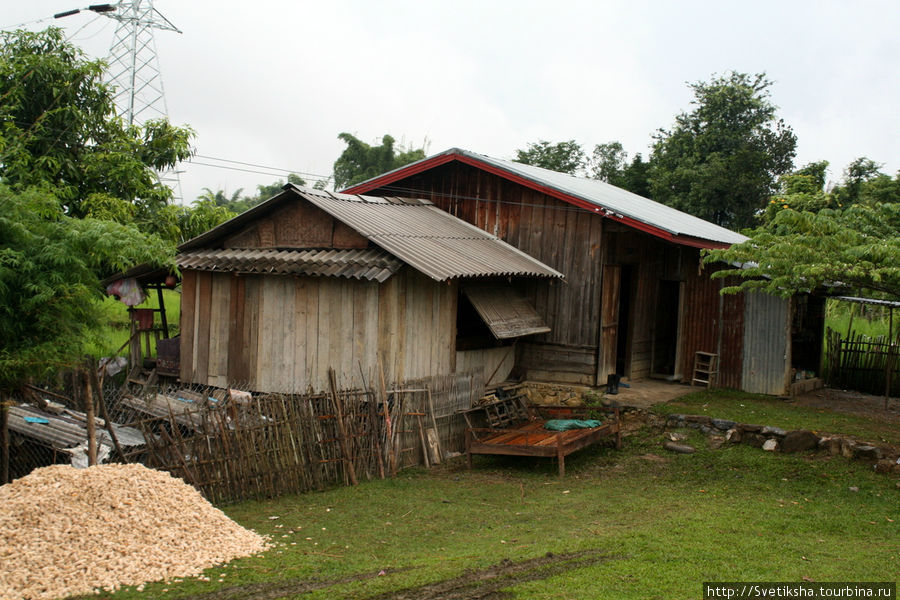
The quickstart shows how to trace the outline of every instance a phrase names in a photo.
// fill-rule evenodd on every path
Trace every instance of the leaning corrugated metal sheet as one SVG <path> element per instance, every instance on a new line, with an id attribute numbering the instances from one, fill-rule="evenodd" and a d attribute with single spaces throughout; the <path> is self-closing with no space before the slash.
<path id="1" fill-rule="evenodd" d="M 781 395 L 787 393 L 790 377 L 789 354 L 790 316 L 790 300 L 757 291 L 748 291 L 745 298 L 742 388 L 746 392 L 774 395 Z"/>
<path id="2" fill-rule="evenodd" d="M 435 280 L 442 281 L 460 277 L 523 276 L 562 278 L 562 274 L 494 236 L 441 210 L 425 200 L 417 200 L 346 195 L 294 187 L 294 192 L 352 228 L 394 256 Z"/>

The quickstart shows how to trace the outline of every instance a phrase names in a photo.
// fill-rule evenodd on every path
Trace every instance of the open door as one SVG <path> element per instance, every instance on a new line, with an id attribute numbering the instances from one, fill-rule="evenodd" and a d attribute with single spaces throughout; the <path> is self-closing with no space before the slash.
<path id="1" fill-rule="evenodd" d="M 618 341 L 620 292 L 621 278 L 621 267 L 617 265 L 604 265 L 601 292 L 600 345 L 598 351 L 598 368 L 596 376 L 596 385 L 604 385 L 609 374 L 616 372 Z"/>
<path id="2" fill-rule="evenodd" d="M 659 285 L 654 324 L 652 343 L 651 376 L 669 379 L 675 379 L 679 377 L 678 369 L 679 349 L 679 328 L 682 305 L 681 283 L 677 281 L 671 281 L 661 280 Z"/>

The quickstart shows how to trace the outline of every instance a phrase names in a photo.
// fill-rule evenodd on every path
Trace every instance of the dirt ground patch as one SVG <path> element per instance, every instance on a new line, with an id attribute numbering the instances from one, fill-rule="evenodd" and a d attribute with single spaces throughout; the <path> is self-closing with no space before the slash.
<path id="1" fill-rule="evenodd" d="M 817 390 L 787 400 L 798 405 L 831 410 L 837 412 L 864 417 L 877 422 L 881 421 L 900 425 L 900 398 L 890 398 L 886 409 L 883 396 L 877 396 L 853 391 L 825 388 Z"/>
<path id="2" fill-rule="evenodd" d="M 510 596 L 503 589 L 517 584 L 544 579 L 615 558 L 599 550 L 585 550 L 563 554 L 549 554 L 537 558 L 516 562 L 507 559 L 484 569 L 467 571 L 457 577 L 405 589 L 369 596 L 356 596 L 370 600 L 499 600 Z M 298 580 L 235 586 L 207 594 L 191 596 L 194 600 L 276 600 L 356 581 L 362 581 L 403 571 L 409 569 L 394 569 L 376 573 L 368 573 L 327 580 Z"/>

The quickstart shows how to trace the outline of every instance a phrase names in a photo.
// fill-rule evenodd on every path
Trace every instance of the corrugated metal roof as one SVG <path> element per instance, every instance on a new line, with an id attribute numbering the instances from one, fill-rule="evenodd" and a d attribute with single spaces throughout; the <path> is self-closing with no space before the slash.
<path id="1" fill-rule="evenodd" d="M 383 282 L 402 267 L 402 262 L 378 248 L 363 249 L 293 250 L 259 249 L 212 249 L 187 251 L 179 254 L 176 260 L 179 268 L 209 271 L 255 273 L 298 274 L 316 276 L 331 276 Z"/>
<path id="2" fill-rule="evenodd" d="M 601 181 L 573 176 L 537 167 L 491 157 L 460 149 L 454 148 L 353 186 L 347 191 L 360 193 L 387 186 L 391 182 L 454 159 L 491 167 L 511 176 L 521 179 L 537 188 L 548 188 L 561 194 L 567 200 L 581 201 L 580 205 L 588 211 L 593 206 L 595 211 L 611 218 L 642 223 L 672 236 L 672 241 L 689 243 L 689 238 L 711 241 L 716 245 L 730 245 L 748 240 L 745 236 L 686 213 Z"/>
<path id="3" fill-rule="evenodd" d="M 494 236 L 449 214 L 424 200 L 354 196 L 296 187 L 293 191 L 351 227 L 368 239 L 421 272 L 438 281 L 461 277 L 512 276 L 563 277 L 560 273 Z"/>
<path id="4" fill-rule="evenodd" d="M 496 237 L 441 210 L 426 200 L 356 196 L 311 189 L 287 184 L 282 193 L 252 208 L 238 216 L 179 246 L 182 255 L 194 250 L 214 246 L 226 236 L 237 231 L 292 198 L 303 198 L 352 228 L 372 242 L 398 259 L 439 282 L 454 278 L 502 276 L 522 276 L 564 278 L 563 274 L 542 263 Z"/>
<path id="5" fill-rule="evenodd" d="M 485 323 L 497 339 L 506 339 L 535 334 L 551 332 L 551 330 L 530 304 L 509 285 L 496 285 L 487 285 L 467 286 L 462 290 Z"/>

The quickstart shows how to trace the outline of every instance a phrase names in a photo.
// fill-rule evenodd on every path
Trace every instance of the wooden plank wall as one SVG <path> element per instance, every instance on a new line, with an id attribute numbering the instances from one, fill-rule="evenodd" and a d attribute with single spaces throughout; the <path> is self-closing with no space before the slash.
<path id="1" fill-rule="evenodd" d="M 567 282 L 530 281 L 524 284 L 521 291 L 551 328 L 551 333 L 528 337 L 529 348 L 544 343 L 575 350 L 593 348 L 596 355 L 599 324 L 602 218 L 536 191 L 530 190 L 466 165 L 450 164 L 400 182 L 401 191 L 390 188 L 375 190 L 372 194 L 417 196 L 429 199 L 442 209 L 491 233 L 566 275 Z M 578 368 L 587 380 L 594 376 L 596 360 L 588 350 L 589 361 L 579 361 Z M 441 190 L 440 195 L 431 190 Z M 524 358 L 528 360 L 526 348 Z"/>
<path id="2" fill-rule="evenodd" d="M 439 284 L 408 268 L 381 284 L 340 278 L 246 275 L 185 271 L 183 289 L 182 347 L 183 357 L 181 375 L 182 381 L 224 387 L 230 385 L 260 391 L 295 393 L 328 389 L 328 367 L 334 367 L 342 387 L 362 387 L 360 369 L 368 382 L 377 374 L 379 354 L 383 360 L 386 379 L 390 381 L 453 373 L 455 369 L 456 284 Z"/>

